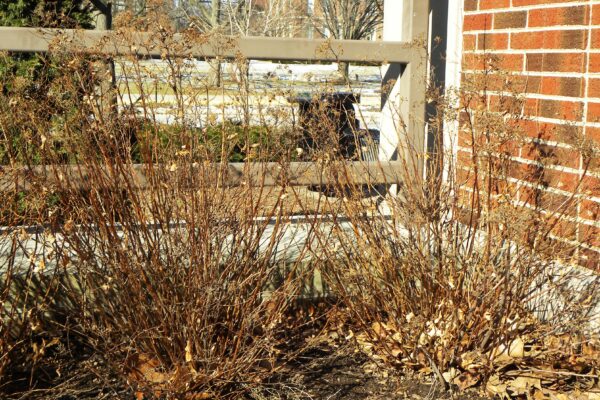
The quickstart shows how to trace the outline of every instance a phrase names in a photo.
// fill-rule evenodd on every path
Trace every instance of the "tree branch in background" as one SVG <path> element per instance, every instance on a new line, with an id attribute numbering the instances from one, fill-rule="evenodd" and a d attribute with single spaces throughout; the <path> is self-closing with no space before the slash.
<path id="1" fill-rule="evenodd" d="M 383 21 L 383 0 L 322 0 L 317 2 L 315 15 L 313 15 L 313 25 L 316 31 L 324 37 L 330 37 L 336 39 L 361 40 L 369 37 Z M 340 62 L 339 69 L 344 78 L 348 77 L 349 64 Z"/>

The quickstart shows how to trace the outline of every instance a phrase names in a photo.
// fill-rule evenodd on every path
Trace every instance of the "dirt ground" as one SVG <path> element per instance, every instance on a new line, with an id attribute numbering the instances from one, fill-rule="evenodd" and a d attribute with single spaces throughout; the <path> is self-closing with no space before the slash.
<path id="1" fill-rule="evenodd" d="M 282 396 L 281 392 L 270 398 L 304 399 L 352 400 L 399 399 L 431 399 L 482 400 L 490 398 L 483 396 L 476 390 L 459 393 L 444 390 L 440 385 L 433 382 L 427 377 L 412 375 L 403 375 L 399 373 L 391 373 L 379 367 L 360 352 L 356 352 L 350 347 L 333 349 L 327 345 L 311 350 L 297 359 L 281 377 L 281 383 L 289 388 L 288 394 Z"/>
<path id="2" fill-rule="evenodd" d="M 239 400 L 394 400 L 398 399 L 427 400 L 486 400 L 491 398 L 482 395 L 475 390 L 458 393 L 444 390 L 425 376 L 407 375 L 387 371 L 373 363 L 367 356 L 354 350 L 350 345 L 340 348 L 333 348 L 327 344 L 308 350 L 297 358 L 270 382 L 266 382 L 259 390 L 247 394 Z M 149 399 L 156 398 L 150 393 L 135 392 L 124 380 L 122 376 L 108 376 L 101 357 L 93 356 L 90 359 L 72 367 L 80 370 L 76 385 L 69 384 L 70 378 L 53 388 L 47 387 L 41 397 L 37 390 L 19 393 L 4 398 L 0 390 L 0 399 L 36 399 L 45 398 L 71 400 L 82 399 Z"/>

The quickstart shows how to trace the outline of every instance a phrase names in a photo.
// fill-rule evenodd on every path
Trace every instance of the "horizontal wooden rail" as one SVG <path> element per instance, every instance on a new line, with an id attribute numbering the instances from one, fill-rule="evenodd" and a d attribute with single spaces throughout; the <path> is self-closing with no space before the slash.
<path id="1" fill-rule="evenodd" d="M 77 30 L 61 29 L 0 27 L 0 51 L 25 52 L 46 52 L 51 51 L 53 43 L 74 52 L 110 55 L 134 55 L 154 57 L 162 57 L 166 56 L 179 57 L 219 58 L 232 59 L 241 56 L 248 59 L 263 60 L 292 60 L 303 61 L 397 63 L 408 63 L 422 59 L 423 55 L 418 47 L 408 42 L 396 42 L 284 38 L 215 36 L 217 35 L 193 36 L 182 34 L 165 35 L 139 32 L 132 32 Z"/>
<path id="2" fill-rule="evenodd" d="M 258 186 L 277 186 L 281 185 L 300 186 L 335 184 L 373 185 L 378 184 L 394 184 L 401 183 L 401 174 L 403 162 L 339 162 L 326 164 L 307 162 L 294 162 L 286 164 L 254 162 L 250 163 L 223 163 L 175 165 L 147 164 L 120 165 L 118 173 L 116 167 L 108 165 L 91 169 L 87 167 L 75 165 L 54 165 L 12 168 L 13 167 L 0 167 L 0 190 L 31 190 L 43 185 L 86 189 L 93 181 L 93 185 L 104 184 L 111 187 L 129 183 L 140 189 L 149 188 L 171 178 L 182 186 L 212 185 L 226 187 L 243 185 Z"/>

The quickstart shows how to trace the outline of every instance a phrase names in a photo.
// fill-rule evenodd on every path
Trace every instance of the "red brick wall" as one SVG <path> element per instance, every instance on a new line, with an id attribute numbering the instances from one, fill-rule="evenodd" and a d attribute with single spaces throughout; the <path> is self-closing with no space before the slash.
<path id="1" fill-rule="evenodd" d="M 578 192 L 573 210 L 554 234 L 558 241 L 568 241 L 582 244 L 573 257 L 578 263 L 597 268 L 599 264 L 600 252 L 600 162 L 596 151 L 600 145 L 600 0 L 464 0 L 463 51 L 462 81 L 467 82 L 483 71 L 498 68 L 503 71 L 522 94 L 524 114 L 531 120 L 519 122 L 527 139 L 512 151 L 517 171 L 536 167 L 540 154 L 551 155 L 551 165 L 544 167 L 544 184 L 540 187 L 539 182 L 519 182 L 521 188 L 516 195 L 515 201 L 527 201 L 527 190 L 536 191 L 539 198 L 545 198 L 545 208 L 551 212 L 555 206 L 571 196 L 574 191 Z M 463 169 L 467 169 L 472 149 L 468 144 L 469 137 L 458 138 L 459 163 L 463 154 Z M 494 85 L 491 84 L 486 106 L 492 111 L 498 110 L 494 103 Z M 524 178 L 515 172 L 514 179 Z"/>

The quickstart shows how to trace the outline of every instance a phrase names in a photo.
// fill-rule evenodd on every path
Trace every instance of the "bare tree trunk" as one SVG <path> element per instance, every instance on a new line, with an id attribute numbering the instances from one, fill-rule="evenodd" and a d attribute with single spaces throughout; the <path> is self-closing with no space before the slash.
<path id="1" fill-rule="evenodd" d="M 210 69 L 209 73 L 208 82 L 209 86 L 216 87 L 222 87 L 222 80 L 221 61 L 217 59 L 212 59 L 210 62 Z"/>
<path id="2" fill-rule="evenodd" d="M 209 85 L 215 87 L 221 87 L 222 83 L 221 62 L 217 59 L 213 59 L 210 63 L 211 68 L 210 69 L 208 80 L 209 80 Z M 219 26 L 221 17 L 221 0 L 211 0 L 211 25 L 214 32 Z"/>
<path id="3" fill-rule="evenodd" d="M 338 62 L 338 71 L 341 76 L 344 80 L 348 80 L 349 76 L 349 63 L 347 62 Z"/>

